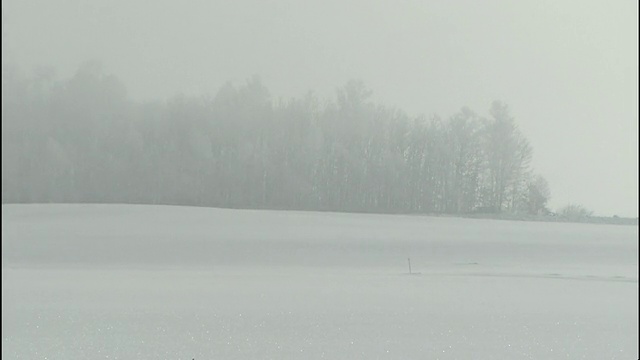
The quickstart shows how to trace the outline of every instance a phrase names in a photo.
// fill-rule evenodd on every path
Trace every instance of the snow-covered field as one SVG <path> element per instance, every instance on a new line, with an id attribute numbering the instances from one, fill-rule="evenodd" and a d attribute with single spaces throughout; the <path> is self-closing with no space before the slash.
<path id="1" fill-rule="evenodd" d="M 410 216 L 235 210 L 158 206 L 112 205 L 2 205 L 2 359 L 502 359 L 638 359 L 638 226 L 525 222 Z M 408 275 L 408 257 L 416 274 Z"/>

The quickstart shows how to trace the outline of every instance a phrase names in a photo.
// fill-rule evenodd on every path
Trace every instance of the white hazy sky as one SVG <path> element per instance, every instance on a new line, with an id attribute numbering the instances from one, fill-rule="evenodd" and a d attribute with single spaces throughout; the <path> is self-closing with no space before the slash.
<path id="1" fill-rule="evenodd" d="M 277 0 L 180 1 L 106 0 L 3 0 L 3 61 L 17 63 L 27 70 L 40 66 L 54 66 L 59 77 L 69 76 L 85 60 L 100 60 L 107 71 L 121 77 L 134 99 L 161 99 L 176 94 L 213 94 L 227 81 L 240 82 L 257 73 L 275 97 L 299 96 L 311 89 L 323 97 L 332 96 L 335 88 L 356 77 L 373 89 L 375 101 L 402 108 L 410 114 L 438 114 L 446 118 L 465 105 L 484 115 L 494 99 L 506 101 L 534 149 L 534 168 L 550 182 L 553 198 L 550 205 L 556 208 L 571 202 L 581 203 L 599 215 L 638 216 L 638 2 L 634 0 L 589 1 L 511 0 L 402 1 L 356 0 L 293 1 Z"/>

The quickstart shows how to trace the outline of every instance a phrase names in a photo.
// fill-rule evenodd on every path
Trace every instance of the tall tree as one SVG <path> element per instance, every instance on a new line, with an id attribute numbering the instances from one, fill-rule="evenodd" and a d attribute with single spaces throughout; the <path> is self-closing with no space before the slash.
<path id="1" fill-rule="evenodd" d="M 523 183 L 532 155 L 532 150 L 528 142 L 520 132 L 506 104 L 496 101 L 492 105 L 490 111 L 491 119 L 485 122 L 484 133 L 484 150 L 487 162 L 485 190 L 486 197 L 484 205 L 497 212 L 501 212 L 506 208 L 511 210 L 522 190 Z"/>

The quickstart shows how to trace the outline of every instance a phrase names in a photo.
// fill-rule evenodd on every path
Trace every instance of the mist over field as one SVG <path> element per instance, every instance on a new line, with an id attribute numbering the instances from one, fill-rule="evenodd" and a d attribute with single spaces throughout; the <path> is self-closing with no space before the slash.
<path id="1" fill-rule="evenodd" d="M 525 169 L 545 178 L 550 190 L 548 208 L 555 212 L 570 204 L 583 206 L 597 216 L 638 217 L 638 3 L 626 1 L 537 1 L 439 2 L 327 1 L 304 4 L 289 0 L 224 2 L 192 1 L 186 4 L 160 1 L 151 6 L 141 1 L 2 1 L 3 11 L 3 144 L 3 202 L 104 201 L 150 202 L 216 206 L 293 208 L 385 211 L 456 212 L 433 205 L 380 204 L 379 195 L 406 204 L 404 197 L 451 198 L 449 193 L 492 188 L 492 193 L 517 181 L 522 188 L 530 177 L 506 175 L 518 162 L 503 165 L 492 185 L 486 173 L 476 185 L 469 161 L 491 161 L 474 150 L 480 118 L 494 123 L 493 101 L 498 101 L 509 109 L 502 121 L 510 117 L 532 152 Z M 280 198 L 278 185 L 293 189 L 298 201 L 255 198 L 238 200 L 233 192 L 259 191 L 261 175 L 268 180 L 266 192 Z M 449 167 L 453 150 L 442 151 L 441 141 L 450 147 L 474 133 L 464 167 Z M 320 194 L 322 186 L 365 191 L 355 205 Z M 508 124 L 488 139 L 515 154 Z M 364 93 L 341 102 L 351 80 L 361 80 Z M 450 117 L 469 124 L 446 136 Z M 495 207 L 493 196 L 473 200 L 473 207 Z M 221 188 L 231 199 L 222 199 L 205 187 Z M 442 129 L 422 129 L 435 118 Z M 433 149 L 409 146 L 410 138 Z M 244 185 L 236 173 L 248 175 Z M 456 176 L 472 183 L 461 186 Z M 242 189 L 232 190 L 225 180 Z M 379 182 L 391 183 L 392 192 Z M 405 189 L 420 193 L 397 194 Z M 257 87 L 253 75 L 262 79 Z"/>
<path id="2" fill-rule="evenodd" d="M 638 359 L 638 2 L 628 1 L 362 1 L 270 1 L 2 0 L 2 359 Z"/>

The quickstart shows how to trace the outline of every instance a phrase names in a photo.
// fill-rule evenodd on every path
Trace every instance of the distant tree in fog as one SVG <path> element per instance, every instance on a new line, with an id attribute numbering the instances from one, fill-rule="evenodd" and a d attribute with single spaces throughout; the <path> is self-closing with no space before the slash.
<path id="1" fill-rule="evenodd" d="M 528 183 L 527 188 L 526 209 L 531 214 L 545 214 L 549 211 L 547 205 L 551 195 L 550 189 L 548 183 L 545 178 L 540 175 L 536 175 L 531 177 Z"/>
<path id="2" fill-rule="evenodd" d="M 116 77 L 104 73 L 98 63 L 85 63 L 69 80 L 55 80 L 49 71 L 30 77 L 3 66 L 2 121 L 2 202 L 117 202 L 228 207 L 412 213 L 466 213 L 480 211 L 541 213 L 545 208 L 550 193 L 543 178 L 534 175 L 529 165 L 533 151 L 504 103 L 495 102 L 490 109 L 490 118 L 484 119 L 466 107 L 447 119 L 436 116 L 411 118 L 401 110 L 372 104 L 370 90 L 360 81 L 350 81 L 338 89 L 334 100 L 320 101 L 312 93 L 302 97 L 275 101 L 257 76 L 239 85 L 225 84 L 213 98 L 177 96 L 162 102 L 137 103 L 129 100 L 124 86 Z"/>
<path id="3" fill-rule="evenodd" d="M 520 132 L 506 104 L 496 101 L 492 105 L 490 111 L 491 119 L 485 121 L 485 128 L 484 149 L 487 163 L 483 205 L 500 212 L 504 209 L 514 210 L 526 183 L 528 167 L 532 156 L 532 150 L 527 140 Z"/>
<path id="4" fill-rule="evenodd" d="M 558 212 L 558 215 L 570 219 L 574 220 L 583 219 L 592 216 L 593 212 L 589 210 L 582 205 L 578 204 L 568 204 L 560 209 Z"/>
<path id="5" fill-rule="evenodd" d="M 479 189 L 483 164 L 482 141 L 482 126 L 477 115 L 466 107 L 450 118 L 447 129 L 446 141 L 448 145 L 449 159 L 448 193 L 446 211 L 453 213 L 465 213 L 473 211 L 478 204 Z"/>

